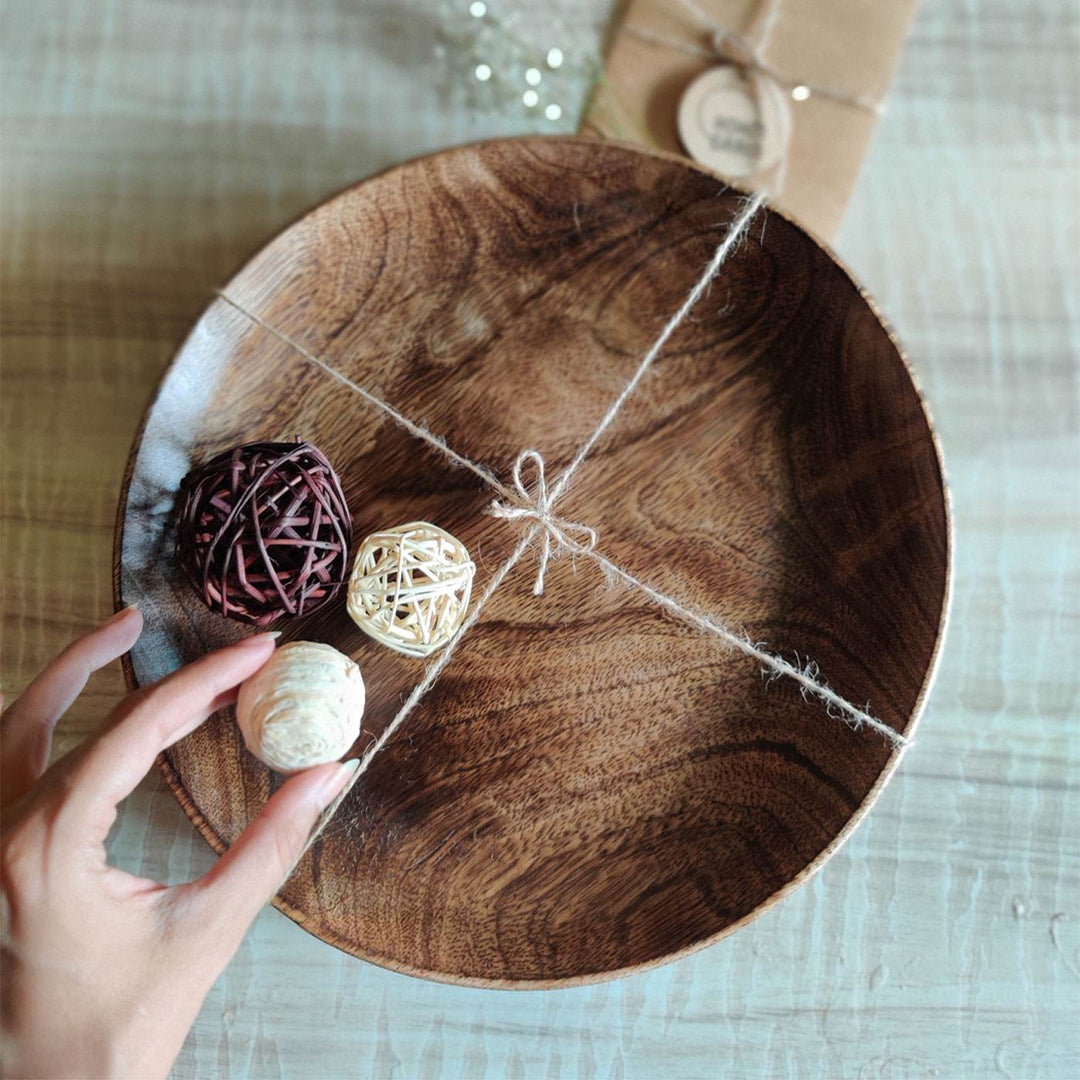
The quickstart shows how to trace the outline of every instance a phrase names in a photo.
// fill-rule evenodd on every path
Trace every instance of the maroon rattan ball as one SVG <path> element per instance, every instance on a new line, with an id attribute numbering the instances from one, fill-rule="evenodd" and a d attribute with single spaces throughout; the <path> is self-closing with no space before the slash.
<path id="1" fill-rule="evenodd" d="M 282 617 L 310 614 L 331 600 L 348 577 L 347 561 L 351 532 L 351 519 L 338 477 L 326 457 L 312 444 L 257 442 L 227 451 L 191 471 L 181 483 L 178 511 L 177 558 L 191 585 L 214 612 L 263 627 Z"/>

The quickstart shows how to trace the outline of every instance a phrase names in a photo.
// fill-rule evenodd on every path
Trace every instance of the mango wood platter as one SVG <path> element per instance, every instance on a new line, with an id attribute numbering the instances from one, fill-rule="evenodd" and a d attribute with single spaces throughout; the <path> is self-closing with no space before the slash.
<path id="1" fill-rule="evenodd" d="M 275 901 L 305 929 L 354 955 L 402 972 L 479 986 L 542 987 L 606 978 L 674 958 L 723 937 L 820 869 L 874 801 L 901 755 L 876 731 L 851 729 L 787 678 L 766 684 L 756 663 L 665 612 L 639 590 L 610 586 L 592 559 L 553 559 L 542 596 L 533 595 L 536 559 L 528 553 L 502 583 L 432 689 L 379 754 Z M 923 707 L 943 633 L 950 569 L 949 511 L 935 435 L 904 358 L 867 297 L 830 253 L 784 216 L 765 211 L 576 475 L 559 513 L 597 528 L 601 552 L 639 578 L 800 661 L 811 657 L 836 691 L 909 736 Z M 453 149 L 393 169 L 333 197 L 270 241 L 223 290 L 235 303 L 507 480 L 521 450 L 539 450 L 552 480 L 562 472 L 699 276 L 740 206 L 740 194 L 685 160 L 576 138 L 524 138 Z M 179 576 L 173 556 L 173 504 L 180 479 L 192 465 L 239 442 L 300 436 L 320 446 L 341 473 L 358 543 L 369 531 L 426 519 L 462 538 L 477 564 L 477 594 L 520 539 L 522 524 L 486 515 L 492 492 L 223 299 L 209 305 L 168 371 L 135 442 L 119 511 L 115 599 L 141 604 L 148 626 L 126 665 L 131 685 L 143 685 L 249 630 L 208 612 Z M 233 841 L 281 781 L 245 751 L 230 712 L 222 712 L 163 756 L 160 767 L 181 805 L 217 852 Z M 363 635 L 347 617 L 343 593 L 330 608 L 281 626 L 285 639 L 327 640 L 361 664 L 369 695 L 358 754 L 382 731 L 424 671 L 424 660 L 394 654 Z"/>

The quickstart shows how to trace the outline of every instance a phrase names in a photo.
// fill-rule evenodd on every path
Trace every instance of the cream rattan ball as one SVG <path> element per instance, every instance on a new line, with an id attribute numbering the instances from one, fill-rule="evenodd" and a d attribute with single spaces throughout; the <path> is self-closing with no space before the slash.
<path id="1" fill-rule="evenodd" d="M 284 774 L 340 759 L 359 737 L 365 704 L 365 685 L 357 664 L 328 644 L 295 640 L 277 649 L 264 666 L 241 685 L 236 706 L 237 721 L 249 750 L 265 764 Z"/>
<path id="2" fill-rule="evenodd" d="M 442 529 L 427 522 L 414 522 L 368 535 L 357 553 L 348 589 L 348 612 L 358 626 L 374 639 L 403 654 L 424 657 L 446 644 L 461 625 L 468 609 L 475 566 L 464 544 Z"/>

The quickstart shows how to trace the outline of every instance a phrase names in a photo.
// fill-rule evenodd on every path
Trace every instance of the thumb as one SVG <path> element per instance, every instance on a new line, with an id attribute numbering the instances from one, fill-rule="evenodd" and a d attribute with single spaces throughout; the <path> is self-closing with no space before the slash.
<path id="1" fill-rule="evenodd" d="M 289 779 L 274 795 L 236 841 L 207 874 L 187 887 L 199 894 L 199 906 L 210 905 L 213 909 L 212 921 L 220 925 L 224 921 L 238 932 L 228 935 L 238 941 L 263 906 L 275 895 L 302 855 L 321 813 L 334 801 L 358 767 L 358 758 L 344 763 L 335 763 L 311 768 Z"/>

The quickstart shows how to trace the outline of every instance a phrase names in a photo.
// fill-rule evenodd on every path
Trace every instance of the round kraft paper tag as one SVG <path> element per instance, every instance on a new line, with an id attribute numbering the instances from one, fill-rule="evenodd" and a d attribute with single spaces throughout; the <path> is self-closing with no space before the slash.
<path id="1" fill-rule="evenodd" d="M 718 172 L 733 178 L 748 177 L 757 171 L 761 160 L 766 124 L 756 97 L 748 83 L 734 66 L 724 65 L 706 71 L 691 83 L 682 96 L 678 112 L 678 131 L 685 150 L 695 160 Z"/>

